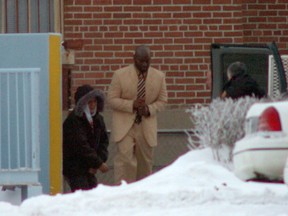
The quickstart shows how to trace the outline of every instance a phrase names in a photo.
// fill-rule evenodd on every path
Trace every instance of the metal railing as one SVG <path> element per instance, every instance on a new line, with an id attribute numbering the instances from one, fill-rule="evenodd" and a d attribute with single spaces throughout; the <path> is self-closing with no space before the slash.
<path id="1" fill-rule="evenodd" d="M 39 120 L 40 116 L 39 109 L 39 75 L 40 69 L 36 68 L 28 68 L 22 69 L 0 69 L 0 142 L 0 185 L 25 185 L 38 183 L 38 173 L 40 169 L 39 154 L 40 154 L 39 129 Z"/>

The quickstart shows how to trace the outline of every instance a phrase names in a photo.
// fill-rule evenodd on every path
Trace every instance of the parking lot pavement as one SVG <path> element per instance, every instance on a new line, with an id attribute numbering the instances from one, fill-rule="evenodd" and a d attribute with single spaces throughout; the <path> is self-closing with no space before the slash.
<path id="1" fill-rule="evenodd" d="M 187 135 L 184 133 L 160 133 L 158 136 L 158 145 L 155 149 L 154 154 L 154 162 L 153 171 L 154 173 L 161 169 L 170 164 L 174 161 L 180 156 L 188 151 L 187 142 Z M 113 179 L 113 160 L 115 153 L 115 144 L 111 143 L 109 146 L 109 158 L 107 162 L 110 168 L 110 169 L 107 173 L 101 174 L 103 173 L 97 173 L 97 178 L 99 183 L 102 184 L 109 185 L 113 185 L 114 180 Z"/>

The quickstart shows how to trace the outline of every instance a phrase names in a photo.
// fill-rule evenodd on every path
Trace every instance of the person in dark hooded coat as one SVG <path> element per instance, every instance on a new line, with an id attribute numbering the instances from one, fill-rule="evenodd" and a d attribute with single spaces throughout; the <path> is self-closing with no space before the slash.
<path id="1" fill-rule="evenodd" d="M 86 190 L 91 189 L 97 186 L 97 180 L 95 176 L 98 169 L 103 173 L 108 171 L 108 167 L 105 162 L 107 161 L 108 155 L 107 146 L 108 148 L 109 141 L 103 116 L 98 113 L 103 111 L 104 103 L 104 95 L 102 91 L 93 89 L 90 85 L 84 85 L 77 88 L 75 95 L 75 99 L 76 105 L 74 110 L 67 117 L 63 124 L 63 174 L 70 187 L 72 192 L 79 189 Z"/>
<path id="2" fill-rule="evenodd" d="M 228 66 L 227 73 L 228 81 L 224 86 L 223 91 L 221 95 L 221 98 L 229 97 L 233 99 L 236 99 L 247 96 L 253 96 L 257 98 L 261 98 L 266 96 L 265 91 L 260 88 L 258 84 L 247 72 L 247 68 L 245 64 L 241 62 L 234 62 Z"/>

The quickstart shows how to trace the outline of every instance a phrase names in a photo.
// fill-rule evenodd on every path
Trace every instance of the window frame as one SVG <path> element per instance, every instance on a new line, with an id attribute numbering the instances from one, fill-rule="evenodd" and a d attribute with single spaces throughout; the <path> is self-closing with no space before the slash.
<path id="1" fill-rule="evenodd" d="M 212 43 L 210 49 L 212 68 L 212 99 L 219 97 L 222 91 L 225 81 L 224 77 L 227 69 L 224 65 L 223 58 L 224 55 L 235 54 L 255 55 L 256 54 L 262 55 L 266 55 L 267 63 L 269 62 L 269 56 L 272 55 L 274 57 L 277 70 L 276 76 L 278 76 L 280 81 L 278 92 L 282 93 L 286 92 L 287 84 L 284 66 L 279 53 L 278 48 L 275 42 L 270 43 L 266 44 L 230 44 Z M 267 88 L 267 93 L 271 92 L 269 89 L 269 65 L 267 64 L 266 72 L 267 85 L 266 90 Z"/>
<path id="2" fill-rule="evenodd" d="M 52 31 L 50 24 L 51 20 L 49 17 L 47 21 L 48 21 L 47 25 L 49 25 L 49 29 L 48 32 L 57 33 L 63 33 L 63 12 L 64 8 L 63 4 L 63 0 L 51 0 L 53 4 L 53 8 L 50 8 L 51 4 L 50 5 L 50 0 L 48 0 L 49 9 L 48 10 L 48 16 L 50 17 L 53 12 L 54 17 L 53 18 L 53 24 Z M 14 33 L 32 33 L 31 4 L 31 0 L 26 0 L 27 2 L 27 31 L 23 32 L 19 32 L 19 20 L 18 16 L 19 12 L 19 0 L 13 0 L 15 1 L 16 8 L 16 12 L 15 15 L 16 29 Z M 1 18 L 0 25 L 0 33 L 8 33 L 7 12 L 8 10 L 7 5 L 7 1 L 9 0 L 0 0 L 0 7 L 1 15 L 0 20 Z M 40 18 L 39 14 L 40 0 L 37 0 L 38 17 L 37 22 L 38 24 L 37 31 L 33 31 L 33 33 L 40 33 Z"/>

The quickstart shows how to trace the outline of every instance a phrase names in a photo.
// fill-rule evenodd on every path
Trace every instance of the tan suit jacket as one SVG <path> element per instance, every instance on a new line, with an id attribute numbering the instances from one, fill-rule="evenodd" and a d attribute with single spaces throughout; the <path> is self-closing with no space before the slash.
<path id="1" fill-rule="evenodd" d="M 108 93 L 108 102 L 113 110 L 112 121 L 112 139 L 115 143 L 121 141 L 131 128 L 133 126 L 136 114 L 133 110 L 133 101 L 137 99 L 137 90 L 138 80 L 137 71 L 134 65 L 131 65 L 115 71 Z M 167 102 L 167 93 L 164 73 L 149 66 L 149 68 L 145 84 L 146 96 L 145 101 L 149 108 L 150 113 L 150 117 L 142 117 L 142 122 L 140 123 L 146 140 L 150 146 L 157 146 L 157 112 L 163 110 L 165 105 Z"/>

